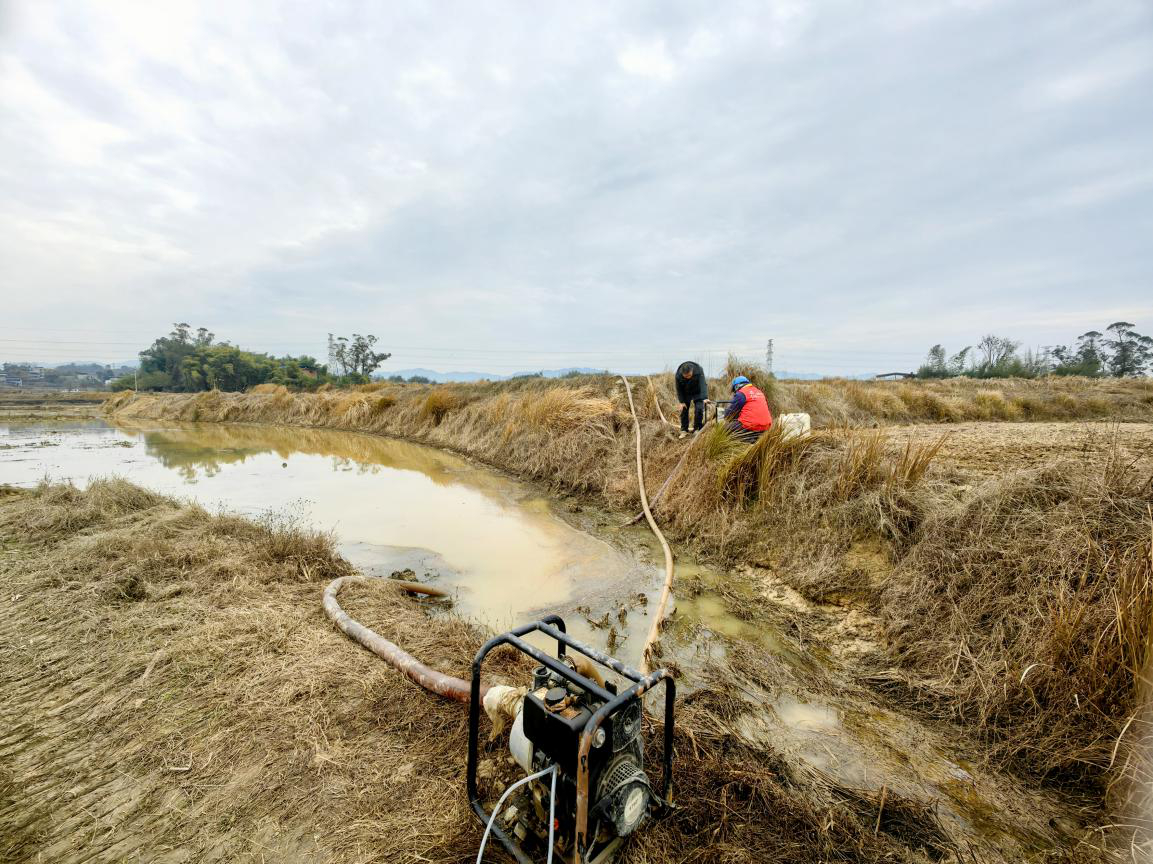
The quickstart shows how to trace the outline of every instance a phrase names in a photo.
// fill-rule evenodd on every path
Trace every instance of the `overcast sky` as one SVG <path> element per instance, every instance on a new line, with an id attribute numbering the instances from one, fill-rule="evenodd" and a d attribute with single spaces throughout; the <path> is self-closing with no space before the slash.
<path id="1" fill-rule="evenodd" d="M 507 371 L 574 365 L 645 371 L 691 356 L 715 363 L 727 350 L 756 355 L 774 338 L 777 368 L 843 374 L 913 368 L 934 341 L 954 350 L 992 330 L 1039 347 L 1124 318 L 1153 332 L 1153 4 L 1146 0 L 763 2 L 500 3 L 496 2 L 46 2 L 0 2 L 0 359 L 127 359 L 177 320 L 205 326 L 246 349 L 323 354 L 325 333 L 373 332 L 396 354 L 387 366 Z"/>

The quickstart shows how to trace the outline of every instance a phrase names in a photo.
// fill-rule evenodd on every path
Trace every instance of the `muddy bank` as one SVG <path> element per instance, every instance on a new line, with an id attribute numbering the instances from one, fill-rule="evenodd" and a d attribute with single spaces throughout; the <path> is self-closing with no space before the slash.
<path id="1" fill-rule="evenodd" d="M 320 609 L 319 593 L 326 580 L 350 571 L 323 536 L 211 514 L 118 481 L 95 481 L 85 492 L 60 485 L 0 494 L 0 572 L 5 610 L 0 622 L 0 755 L 0 861 L 158 861 L 464 861 L 474 855 L 481 829 L 467 809 L 463 787 L 464 716 L 459 707 L 424 694 L 331 628 Z M 891 789 L 882 794 L 796 773 L 771 743 L 736 733 L 746 708 L 723 679 L 703 686 L 680 706 L 676 758 L 679 810 L 633 840 L 626 861 L 927 861 L 965 856 L 928 808 Z M 452 616 L 434 617 L 382 585 L 349 591 L 347 611 L 445 671 L 462 674 L 484 634 Z M 506 662 L 496 672 L 513 682 L 524 671 Z"/>
<path id="2" fill-rule="evenodd" d="M 0 389 L 0 420 L 19 419 L 75 419 L 80 420 L 100 416 L 104 402 L 113 394 L 106 391 L 69 391 Z"/>

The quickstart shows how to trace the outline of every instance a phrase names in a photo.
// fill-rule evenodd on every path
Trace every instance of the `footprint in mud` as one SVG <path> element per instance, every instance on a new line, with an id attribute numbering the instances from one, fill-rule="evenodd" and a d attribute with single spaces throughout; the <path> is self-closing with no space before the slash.
<path id="1" fill-rule="evenodd" d="M 841 713 L 834 708 L 819 702 L 805 702 L 783 695 L 772 706 L 772 710 L 781 722 L 792 729 L 830 734 L 837 734 L 842 730 Z"/>

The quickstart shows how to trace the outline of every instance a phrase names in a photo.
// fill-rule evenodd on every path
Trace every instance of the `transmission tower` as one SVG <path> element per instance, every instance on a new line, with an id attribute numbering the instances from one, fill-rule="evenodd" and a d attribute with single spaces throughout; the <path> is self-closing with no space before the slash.
<path id="1" fill-rule="evenodd" d="M 773 371 L 773 354 L 774 348 L 773 343 L 773 339 L 769 338 L 767 342 L 766 349 L 766 365 L 767 371 L 771 374 Z"/>

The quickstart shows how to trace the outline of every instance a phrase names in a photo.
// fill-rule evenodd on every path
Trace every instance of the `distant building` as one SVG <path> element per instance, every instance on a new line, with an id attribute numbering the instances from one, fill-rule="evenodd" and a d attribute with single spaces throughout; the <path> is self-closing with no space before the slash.
<path id="1" fill-rule="evenodd" d="M 3 367 L 3 376 L 4 386 L 14 388 L 34 386 L 44 381 L 45 374 L 45 368 L 26 364 L 5 363 Z"/>

